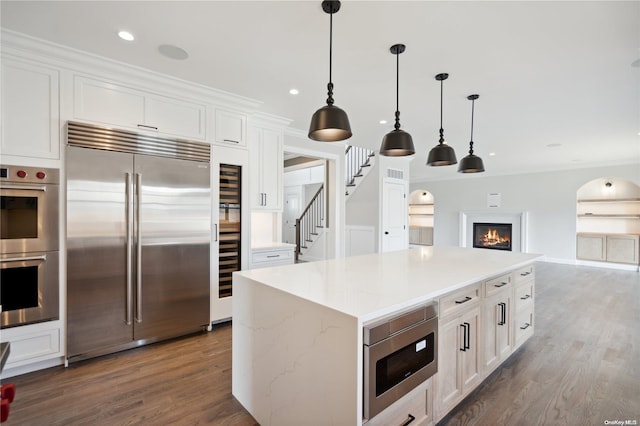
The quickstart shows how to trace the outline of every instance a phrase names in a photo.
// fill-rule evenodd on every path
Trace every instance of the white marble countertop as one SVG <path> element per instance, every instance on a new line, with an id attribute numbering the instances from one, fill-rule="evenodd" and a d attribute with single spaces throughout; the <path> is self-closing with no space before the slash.
<path id="1" fill-rule="evenodd" d="M 256 243 L 251 243 L 251 251 L 264 251 L 274 249 L 289 249 L 294 250 L 296 246 L 295 244 L 286 243 L 278 242 L 260 242 Z"/>
<path id="2" fill-rule="evenodd" d="M 483 249 L 429 246 L 386 253 L 379 253 L 360 256 L 238 272 L 235 273 L 296 296 L 355 317 L 362 323 L 419 303 L 425 302 L 462 287 L 526 265 L 543 256 L 538 254 L 518 253 Z"/>

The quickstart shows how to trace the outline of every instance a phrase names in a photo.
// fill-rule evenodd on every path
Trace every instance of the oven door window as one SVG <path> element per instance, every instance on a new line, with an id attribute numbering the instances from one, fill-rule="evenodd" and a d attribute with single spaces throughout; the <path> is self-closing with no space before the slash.
<path id="1" fill-rule="evenodd" d="M 10 311 L 38 307 L 38 300 L 39 296 L 38 285 L 38 266 L 30 266 L 28 267 L 8 268 L 0 270 L 0 301 L 3 311 Z"/>
<path id="2" fill-rule="evenodd" d="M 38 197 L 16 196 L 0 196 L 0 238 L 4 240 L 13 239 L 38 238 Z"/>
<path id="3" fill-rule="evenodd" d="M 434 332 L 404 347 L 381 359 L 376 362 L 376 398 L 410 376 L 434 361 Z"/>

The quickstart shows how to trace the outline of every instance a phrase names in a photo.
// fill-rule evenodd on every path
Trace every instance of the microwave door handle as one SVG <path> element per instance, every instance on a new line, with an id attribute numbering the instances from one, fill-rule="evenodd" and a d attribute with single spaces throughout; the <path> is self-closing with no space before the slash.
<path id="1" fill-rule="evenodd" d="M 132 321 L 132 242 L 132 187 L 131 174 L 126 172 L 125 203 L 125 218 L 126 222 L 125 226 L 126 230 L 126 299 L 126 307 L 125 320 L 127 325 L 131 325 Z"/>
<path id="2" fill-rule="evenodd" d="M 141 323 L 142 321 L 142 285 L 141 254 L 142 250 L 140 224 L 141 194 L 141 174 L 136 172 L 136 222 L 137 226 L 136 237 L 136 311 L 136 322 Z"/>
<path id="3" fill-rule="evenodd" d="M 3 183 L 1 187 L 1 189 L 19 190 L 32 190 L 46 192 L 46 186 L 32 186 Z"/>
<path id="4" fill-rule="evenodd" d="M 43 255 L 39 256 L 32 256 L 22 257 L 8 258 L 0 259 L 0 263 L 18 262 L 25 261 L 46 261 L 46 255 Z"/>

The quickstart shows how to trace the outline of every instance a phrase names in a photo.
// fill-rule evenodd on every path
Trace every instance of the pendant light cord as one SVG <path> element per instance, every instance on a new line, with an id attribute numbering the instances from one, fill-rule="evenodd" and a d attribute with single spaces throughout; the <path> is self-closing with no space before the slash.
<path id="1" fill-rule="evenodd" d="M 396 83 L 396 104 L 395 119 L 395 123 L 394 127 L 396 131 L 400 129 L 400 122 L 399 101 L 399 53 L 396 53 L 397 62 Z"/>
<path id="2" fill-rule="evenodd" d="M 328 91 L 327 105 L 333 105 L 334 101 L 333 96 L 332 70 L 332 23 L 333 11 L 330 14 L 330 37 L 329 60 L 329 82 L 327 86 Z"/>
<path id="3" fill-rule="evenodd" d="M 473 135 L 474 115 L 474 107 L 475 99 L 472 99 L 472 111 L 471 128 L 470 145 L 469 154 L 472 155 L 473 155 Z"/>
<path id="4" fill-rule="evenodd" d="M 443 80 L 440 80 L 441 84 L 441 102 L 440 106 L 441 112 L 441 116 L 439 134 L 440 138 L 439 140 L 439 144 L 443 144 L 444 142 L 443 118 Z"/>

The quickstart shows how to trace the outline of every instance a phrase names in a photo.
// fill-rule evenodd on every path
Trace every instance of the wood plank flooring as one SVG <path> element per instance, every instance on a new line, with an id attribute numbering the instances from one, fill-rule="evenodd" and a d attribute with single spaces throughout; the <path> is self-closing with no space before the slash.
<path id="1" fill-rule="evenodd" d="M 640 424 L 640 274 L 634 272 L 571 266 L 539 262 L 536 266 L 536 330 L 534 336 L 442 421 L 438 425 L 604 425 L 606 420 L 633 420 Z M 231 395 L 231 324 L 217 326 L 213 331 L 73 364 L 69 368 L 57 367 L 9 379 L 17 385 L 17 393 L 7 425 L 192 425 L 203 424 L 226 425 L 256 425 L 255 421 Z"/>

